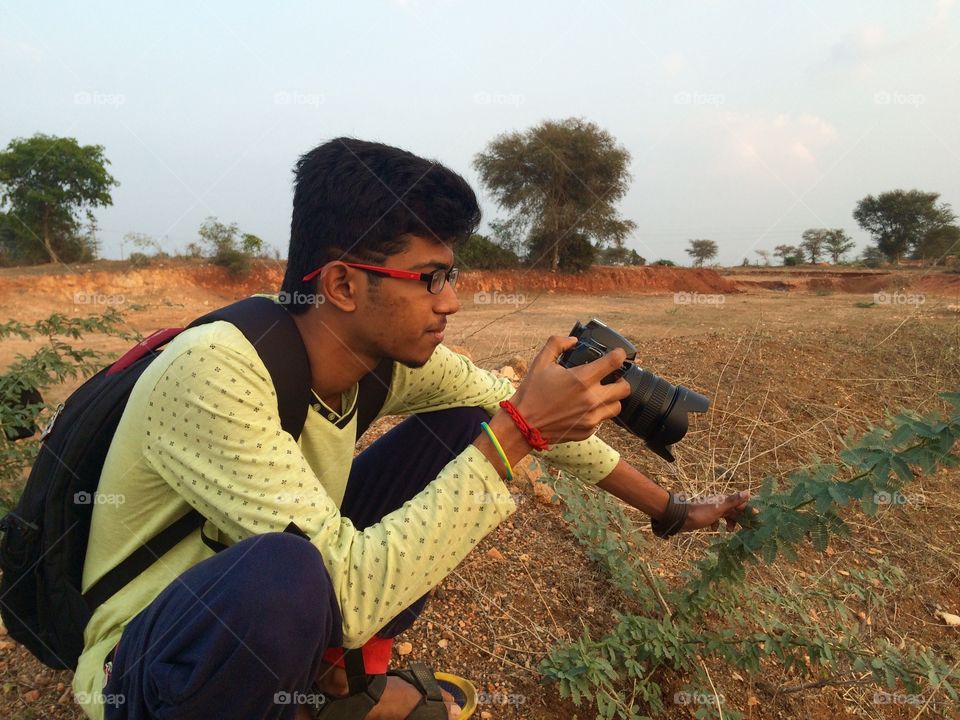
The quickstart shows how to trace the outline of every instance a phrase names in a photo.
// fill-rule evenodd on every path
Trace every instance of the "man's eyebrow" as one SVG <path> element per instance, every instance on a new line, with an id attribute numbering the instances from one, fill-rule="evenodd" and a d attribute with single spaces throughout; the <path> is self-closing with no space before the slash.
<path id="1" fill-rule="evenodd" d="M 451 265 L 441 261 L 435 260 L 418 264 L 409 269 L 411 270 L 432 269 L 441 269 L 450 270 Z"/>

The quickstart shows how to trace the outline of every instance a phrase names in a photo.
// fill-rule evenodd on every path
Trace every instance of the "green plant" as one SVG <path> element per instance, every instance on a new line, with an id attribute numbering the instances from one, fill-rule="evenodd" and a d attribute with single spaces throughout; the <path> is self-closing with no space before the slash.
<path id="1" fill-rule="evenodd" d="M 616 614 L 613 630 L 597 640 L 585 629 L 579 641 L 556 648 L 540 665 L 541 672 L 578 705 L 588 698 L 596 703 L 599 718 L 637 719 L 664 711 L 664 686 L 684 683 L 682 693 L 710 699 L 696 707 L 696 717 L 743 717 L 714 689 L 705 660 L 719 660 L 754 677 L 757 685 L 763 687 L 762 672 L 774 662 L 813 686 L 872 683 L 916 694 L 923 687 L 957 705 L 958 664 L 915 642 L 891 643 L 882 634 L 872 635 L 847 602 L 858 602 L 865 616 L 884 605 L 888 593 L 904 582 L 903 572 L 882 558 L 870 569 L 827 573 L 805 586 L 796 581 L 774 589 L 751 572 L 753 566 L 772 563 L 779 556 L 796 561 L 798 548 L 809 543 L 815 551 L 825 552 L 832 536 L 851 532 L 841 513 L 854 502 L 868 515 L 876 515 L 882 499 L 891 497 L 914 479 L 913 467 L 922 474 L 960 463 L 954 447 L 960 436 L 960 392 L 941 396 L 951 407 L 944 416 L 902 413 L 856 440 L 849 438 L 835 465 L 814 459 L 810 466 L 793 472 L 781 486 L 770 476 L 750 503 L 755 512 L 734 535 L 713 540 L 703 557 L 682 574 L 683 584 L 673 588 L 644 563 L 646 540 L 619 506 L 603 494 L 560 474 L 556 489 L 566 502 L 564 514 L 574 536 L 638 610 Z"/>
<path id="2" fill-rule="evenodd" d="M 75 348 L 66 339 L 79 340 L 90 334 L 99 334 L 131 340 L 139 339 L 124 330 L 123 316 L 115 308 L 108 308 L 102 315 L 70 318 L 58 313 L 32 323 L 25 323 L 15 320 L 0 324 L 0 340 L 16 337 L 22 340 L 43 342 L 29 355 L 18 354 L 13 362 L 0 376 L 0 428 L 8 430 L 41 426 L 49 417 L 54 408 L 35 394 L 70 379 L 85 378 L 100 369 L 108 361 L 105 353 L 87 348 Z M 0 432 L 0 514 L 5 514 L 19 495 L 24 472 L 36 456 L 39 444 L 36 437 L 19 440 L 12 440 L 6 432 Z"/>

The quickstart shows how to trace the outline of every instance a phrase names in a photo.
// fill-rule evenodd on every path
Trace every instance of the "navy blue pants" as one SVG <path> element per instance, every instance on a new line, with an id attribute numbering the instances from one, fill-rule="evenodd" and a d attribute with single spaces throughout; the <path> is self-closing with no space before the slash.
<path id="1" fill-rule="evenodd" d="M 325 649 L 342 644 L 340 610 L 319 549 L 292 533 L 269 533 L 250 537 L 187 570 L 126 626 L 115 654 L 110 678 L 103 692 L 108 702 L 104 705 L 106 720 L 208 720 L 212 718 L 287 719 L 295 717 L 297 693 L 310 693 Z M 458 408 L 409 417 L 362 452 L 353 463 L 341 510 L 360 529 L 367 528 L 417 494 L 480 433 L 479 423 L 489 416 L 480 408 Z M 410 626 L 423 608 L 425 596 L 378 632 L 383 637 L 392 637 Z"/>

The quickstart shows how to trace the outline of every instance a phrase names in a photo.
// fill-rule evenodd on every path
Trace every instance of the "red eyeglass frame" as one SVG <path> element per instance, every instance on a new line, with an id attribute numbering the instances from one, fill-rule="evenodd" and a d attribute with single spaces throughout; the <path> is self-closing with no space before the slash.
<path id="1" fill-rule="evenodd" d="M 427 283 L 428 290 L 433 281 L 434 272 L 424 273 L 413 271 L 342 261 L 346 266 L 394 278 L 403 279 L 418 280 Z M 331 263 L 328 263 L 302 277 L 303 281 L 310 281 L 321 273 Z M 450 273 L 455 271 L 460 272 L 456 266 L 445 271 L 446 276 L 444 282 L 448 282 Z M 455 287 L 456 279 L 456 273 L 451 286 Z"/>

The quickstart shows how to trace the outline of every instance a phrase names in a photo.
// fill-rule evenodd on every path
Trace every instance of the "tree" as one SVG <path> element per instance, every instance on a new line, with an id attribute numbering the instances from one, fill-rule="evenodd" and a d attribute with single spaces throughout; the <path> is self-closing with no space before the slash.
<path id="1" fill-rule="evenodd" d="M 800 249 L 807 252 L 810 257 L 810 263 L 815 265 L 818 261 L 827 236 L 830 231 L 823 228 L 813 228 L 804 231 L 802 235 L 802 240 L 800 245 Z"/>
<path id="2" fill-rule="evenodd" d="M 597 262 L 604 265 L 625 266 L 641 266 L 646 264 L 646 260 L 638 254 L 636 250 L 631 248 L 611 246 L 600 250 L 597 255 Z"/>
<path id="3" fill-rule="evenodd" d="M 233 223 L 227 225 L 221 222 L 215 217 L 209 217 L 202 223 L 198 232 L 201 246 L 205 246 L 209 251 L 213 263 L 225 267 L 231 274 L 238 275 L 248 271 L 251 258 L 262 250 L 263 241 L 255 235 L 247 233 L 241 234 L 237 224 Z"/>
<path id="4" fill-rule="evenodd" d="M 855 246 L 854 242 L 844 230 L 840 228 L 836 228 L 827 231 L 824 241 L 825 250 L 830 254 L 833 264 L 839 263 L 843 255 Z"/>
<path id="5" fill-rule="evenodd" d="M 457 248 L 456 255 L 458 264 L 465 269 L 474 270 L 508 268 L 516 268 L 519 264 L 519 258 L 512 250 L 480 234 L 473 234 Z"/>
<path id="6" fill-rule="evenodd" d="M 694 259 L 694 266 L 701 267 L 705 261 L 714 258 L 718 253 L 718 247 L 715 241 L 707 239 L 693 239 L 689 240 L 690 247 L 684 251 Z"/>
<path id="7" fill-rule="evenodd" d="M 929 231 L 916 246 L 913 252 L 913 257 L 936 265 L 946 257 L 960 253 L 960 226 L 949 224 Z"/>
<path id="8" fill-rule="evenodd" d="M 770 252 L 766 250 L 756 250 L 755 252 L 763 261 L 764 266 L 770 266 Z"/>
<path id="9" fill-rule="evenodd" d="M 93 208 L 112 205 L 111 188 L 119 184 L 105 168 L 109 163 L 101 145 L 81 145 L 74 139 L 37 134 L 28 139 L 20 138 L 12 140 L 0 155 L 0 201 L 18 226 L 15 232 L 7 234 L 5 240 L 15 245 L 7 250 L 26 262 L 41 262 L 45 259 L 54 262 L 82 260 L 93 254 L 89 242 L 77 232 L 80 225 L 79 216 L 81 212 L 92 222 Z"/>
<path id="10" fill-rule="evenodd" d="M 580 266 L 589 253 L 582 243 L 620 247 L 636 224 L 620 217 L 614 205 L 626 194 L 630 178 L 627 171 L 630 155 L 607 131 L 581 119 L 571 118 L 560 121 L 546 121 L 522 133 L 515 132 L 499 135 L 473 161 L 482 181 L 500 205 L 512 213 L 512 218 L 499 226 L 511 225 L 511 232 L 502 234 L 522 236 L 530 265 L 546 263 L 554 273 L 564 265 L 564 255 L 568 252 L 577 256 L 571 266 Z"/>
<path id="11" fill-rule="evenodd" d="M 925 246 L 940 236 L 944 227 L 953 226 L 956 216 L 947 203 L 937 203 L 939 193 L 914 190 L 905 191 L 897 189 L 874 196 L 869 195 L 858 202 L 853 214 L 861 228 L 870 233 L 879 250 L 893 263 L 898 263 L 901 257 L 910 250 L 923 257 L 926 253 Z"/>
<path id="12" fill-rule="evenodd" d="M 782 244 L 775 247 L 773 252 L 782 262 L 783 266 L 799 264 L 802 259 L 802 253 L 801 249 L 792 245 Z"/>

